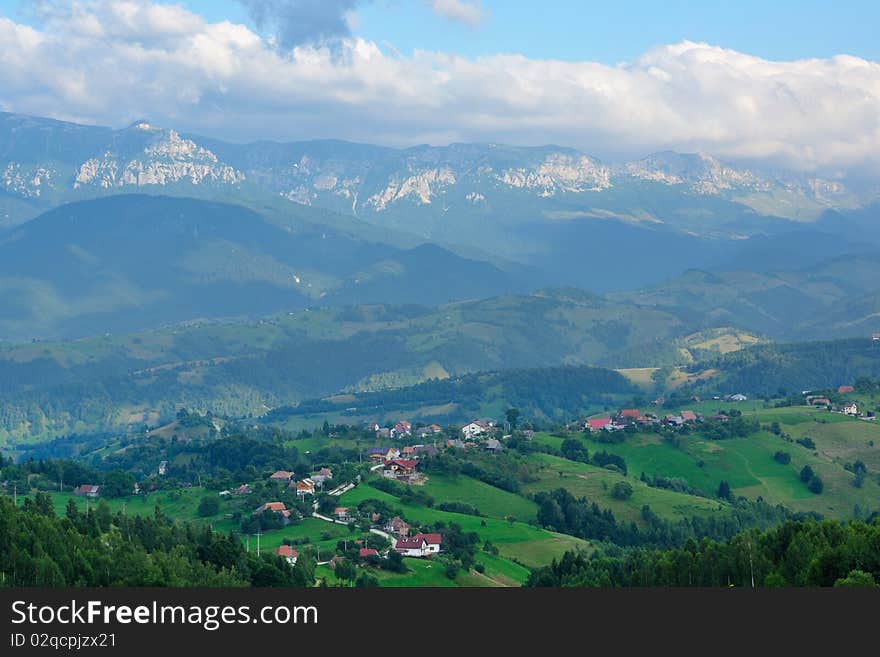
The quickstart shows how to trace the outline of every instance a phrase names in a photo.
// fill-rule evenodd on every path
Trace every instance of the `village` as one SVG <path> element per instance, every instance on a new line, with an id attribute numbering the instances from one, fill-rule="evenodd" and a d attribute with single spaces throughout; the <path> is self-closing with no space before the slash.
<path id="1" fill-rule="evenodd" d="M 515 431 L 508 420 L 500 422 L 490 418 L 476 418 L 465 423 L 445 428 L 435 423 L 414 426 L 408 419 L 382 425 L 378 422 L 365 423 L 365 431 L 379 443 L 359 449 L 359 467 L 340 476 L 326 465 L 299 475 L 292 469 L 280 469 L 266 474 L 263 482 L 247 482 L 217 491 L 219 500 L 239 501 L 230 508 L 242 509 L 238 514 L 225 513 L 227 518 L 234 516 L 248 549 L 266 554 L 263 544 L 274 532 L 309 518 L 347 528 L 353 536 L 342 535 L 335 549 L 317 555 L 317 564 L 333 571 L 341 564 L 377 568 L 400 567 L 400 558 L 434 560 L 444 555 L 444 531 L 410 522 L 399 510 L 360 504 L 356 506 L 339 504 L 339 498 L 369 478 L 372 487 L 395 486 L 394 492 L 400 496 L 400 485 L 417 492 L 430 478 L 421 465 L 444 452 L 473 452 L 491 456 L 509 449 Z M 642 408 L 624 407 L 612 412 L 598 413 L 566 424 L 569 432 L 583 432 L 599 442 L 619 442 L 634 432 L 657 432 L 669 436 L 688 432 L 688 427 L 716 423 L 723 425 L 742 414 L 735 407 L 748 401 L 747 395 L 738 393 L 704 400 L 696 396 L 689 398 L 696 408 L 709 409 L 715 401 L 724 407 L 713 413 L 685 408 L 680 399 L 673 400 L 673 409 L 662 396 Z M 852 385 L 843 385 L 834 390 L 800 393 L 799 402 L 804 406 L 867 421 L 875 421 L 875 412 L 861 408 Z M 295 567 L 301 555 L 302 544 L 285 538 L 279 546 L 277 540 L 271 541 L 268 551 Z M 101 484 L 78 484 L 72 494 L 93 501 L 102 496 Z M 532 441 L 536 431 L 526 422 L 515 430 L 517 440 Z M 161 460 L 151 475 L 159 481 L 167 477 L 170 470 L 169 461 Z M 148 481 L 133 484 L 132 495 L 141 495 L 145 488 L 156 489 Z M 260 502 L 249 506 L 247 500 L 253 498 Z M 191 483 L 183 482 L 177 485 L 188 487 Z"/>

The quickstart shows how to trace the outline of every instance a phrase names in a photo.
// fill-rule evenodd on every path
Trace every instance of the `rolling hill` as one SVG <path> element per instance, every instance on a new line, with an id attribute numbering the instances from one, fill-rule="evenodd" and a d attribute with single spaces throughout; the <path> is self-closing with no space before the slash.
<path id="1" fill-rule="evenodd" d="M 827 239 L 839 223 L 864 225 L 877 216 L 876 192 L 849 189 L 844 181 L 815 179 L 801 174 L 740 168 L 703 154 L 659 153 L 628 163 L 604 163 L 587 154 L 561 146 L 520 147 L 496 144 L 457 144 L 399 149 L 331 140 L 287 143 L 257 142 L 241 145 L 179 132 L 140 120 L 120 130 L 0 113 L 0 226 L 12 227 L 68 202 L 124 194 L 158 194 L 243 204 L 284 227 L 291 217 L 353 238 L 407 249 L 428 241 L 469 259 L 487 261 L 507 271 L 526 269 L 532 289 L 548 285 L 571 285 L 598 292 L 627 290 L 661 282 L 690 268 L 707 269 L 722 263 L 763 270 L 762 254 L 787 252 L 785 266 L 804 259 L 805 248 L 795 247 L 790 233 L 799 231 L 814 250 L 811 259 L 839 256 L 868 236 L 876 251 L 877 238 L 869 229 L 851 240 Z"/>
<path id="2" fill-rule="evenodd" d="M 5 338 L 72 337 L 143 329 L 200 318 L 241 317 L 300 310 L 308 306 L 381 302 L 437 304 L 460 299 L 488 296 L 515 288 L 514 278 L 485 262 L 467 260 L 437 246 L 427 244 L 405 249 L 363 241 L 302 221 L 282 226 L 243 206 L 191 199 L 137 195 L 123 195 L 63 205 L 0 237 L 0 292 L 6 302 L 0 308 L 0 335 Z"/>

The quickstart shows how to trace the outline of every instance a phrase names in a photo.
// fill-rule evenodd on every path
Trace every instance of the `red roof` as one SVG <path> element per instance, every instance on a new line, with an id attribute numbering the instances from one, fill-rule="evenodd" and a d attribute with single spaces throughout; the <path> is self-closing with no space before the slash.
<path id="1" fill-rule="evenodd" d="M 590 428 L 601 429 L 610 424 L 611 424 L 610 418 L 593 418 L 587 420 L 587 423 Z"/>
<path id="2" fill-rule="evenodd" d="M 369 548 L 361 548 L 359 551 L 359 557 L 375 556 L 379 556 L 377 550 Z"/>
<path id="3" fill-rule="evenodd" d="M 261 506 L 257 511 L 258 512 L 269 511 L 282 512 L 286 510 L 286 505 L 282 502 L 268 502 Z"/>
<path id="4" fill-rule="evenodd" d="M 395 549 L 399 550 L 404 549 L 421 549 L 425 541 L 423 535 L 420 534 L 412 537 L 402 537 L 398 538 L 395 544 Z"/>
<path id="5" fill-rule="evenodd" d="M 275 554 L 287 558 L 298 558 L 298 552 L 292 548 L 288 545 L 281 545 L 275 550 Z"/>
<path id="6" fill-rule="evenodd" d="M 394 465 L 407 470 L 415 469 L 418 465 L 418 460 L 397 459 L 396 460 L 386 461 L 384 465 L 386 469 Z"/>
<path id="7" fill-rule="evenodd" d="M 840 394 L 849 393 L 854 391 L 854 387 L 845 385 L 839 387 L 837 392 Z"/>
<path id="8" fill-rule="evenodd" d="M 623 409 L 620 414 L 624 417 L 637 418 L 641 417 L 641 412 L 637 409 Z"/>
<path id="9" fill-rule="evenodd" d="M 441 533 L 420 533 L 415 536 L 414 539 L 423 540 L 430 545 L 439 545 L 442 540 Z"/>
<path id="10" fill-rule="evenodd" d="M 696 415 L 693 411 L 687 410 L 683 410 L 682 412 L 681 410 L 681 415 L 682 419 L 686 421 L 689 420 L 696 420 Z"/>

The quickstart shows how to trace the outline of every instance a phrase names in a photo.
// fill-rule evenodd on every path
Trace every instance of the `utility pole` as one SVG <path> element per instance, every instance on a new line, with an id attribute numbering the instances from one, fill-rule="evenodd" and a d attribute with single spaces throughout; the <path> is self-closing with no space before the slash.
<path id="1" fill-rule="evenodd" d="M 751 586 L 754 590 L 755 586 L 754 572 L 752 556 L 750 538 L 747 542 L 749 557 L 750 566 L 751 582 Z"/>
<path id="2" fill-rule="evenodd" d="M 257 538 L 257 555 L 260 555 L 260 538 L 262 534 L 261 531 L 256 534 Z"/>
<path id="3" fill-rule="evenodd" d="M 249 553 L 250 541 L 250 534 L 247 534 L 246 537 L 246 552 Z"/>

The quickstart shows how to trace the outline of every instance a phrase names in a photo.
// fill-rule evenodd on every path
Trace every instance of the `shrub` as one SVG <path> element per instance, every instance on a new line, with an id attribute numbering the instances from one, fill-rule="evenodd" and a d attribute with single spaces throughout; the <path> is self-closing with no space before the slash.
<path id="1" fill-rule="evenodd" d="M 809 482 L 814 476 L 814 473 L 812 469 L 809 465 L 805 465 L 800 472 L 800 480 L 805 483 Z"/>
<path id="2" fill-rule="evenodd" d="M 219 512 L 220 504 L 218 497 L 208 496 L 202 498 L 198 506 L 197 512 L 200 517 L 208 517 L 214 515 Z"/>
<path id="3" fill-rule="evenodd" d="M 807 448 L 812 450 L 816 448 L 815 442 L 810 438 L 805 436 L 796 440 L 797 443 Z"/>
<path id="4" fill-rule="evenodd" d="M 789 464 L 791 461 L 791 456 L 788 452 L 778 451 L 774 455 L 774 460 L 781 464 Z"/>
<path id="5" fill-rule="evenodd" d="M 611 495 L 614 499 L 621 500 L 626 500 L 632 497 L 633 493 L 633 488 L 628 482 L 617 482 L 612 488 Z"/>

